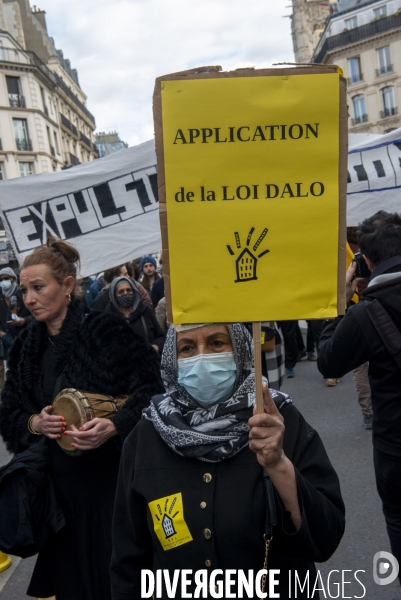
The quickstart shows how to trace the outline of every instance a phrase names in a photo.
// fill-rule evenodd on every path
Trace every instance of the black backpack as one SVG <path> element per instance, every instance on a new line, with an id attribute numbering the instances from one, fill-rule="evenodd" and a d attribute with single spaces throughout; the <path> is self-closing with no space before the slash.
<path id="1" fill-rule="evenodd" d="M 366 296 L 366 311 L 369 318 L 386 348 L 395 361 L 398 367 L 401 369 L 401 332 L 381 302 L 377 299 L 371 300 Z M 401 285 L 397 286 L 401 292 Z"/>

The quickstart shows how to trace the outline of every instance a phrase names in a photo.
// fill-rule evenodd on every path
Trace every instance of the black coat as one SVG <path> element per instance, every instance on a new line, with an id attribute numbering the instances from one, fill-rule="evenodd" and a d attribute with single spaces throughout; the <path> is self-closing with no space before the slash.
<path id="1" fill-rule="evenodd" d="M 164 279 L 164 277 L 160 277 L 154 284 L 150 293 L 151 298 L 154 308 L 157 306 L 161 298 L 163 298 L 165 294 Z"/>
<path id="2" fill-rule="evenodd" d="M 339 378 L 364 363 L 369 361 L 369 376 L 373 413 L 373 444 L 378 450 L 401 458 L 401 371 L 381 340 L 366 311 L 366 303 L 362 301 L 348 309 L 345 317 L 327 322 L 322 332 L 318 355 L 318 368 L 325 377 Z M 374 284 L 373 279 L 382 272 L 386 272 L 386 262 L 382 263 L 372 274 L 372 284 L 364 290 L 362 298 L 378 299 L 388 312 L 401 332 L 401 258 L 400 265 L 391 271 L 400 271 L 399 277 Z"/>
<path id="3" fill-rule="evenodd" d="M 178 455 L 168 447 L 155 430 L 151 422 L 142 419 L 127 440 L 124 446 L 116 498 L 113 525 L 113 553 L 111 566 L 112 600 L 140 599 L 141 569 L 169 569 L 171 578 L 173 569 L 237 569 L 258 571 L 263 568 L 266 501 L 261 468 L 254 453 L 247 447 L 231 458 L 215 463 L 207 463 Z M 296 571 L 303 582 L 309 569 L 312 589 L 316 575 L 314 561 L 321 562 L 327 560 L 337 548 L 344 531 L 344 508 L 338 479 L 317 433 L 310 427 L 292 404 L 287 404 L 281 409 L 285 423 L 284 452 L 295 466 L 302 521 L 301 528 L 296 533 L 289 515 L 277 497 L 278 523 L 274 529 L 269 554 L 269 569 L 280 569 L 280 586 L 274 590 L 280 593 L 280 598 L 288 598 L 288 570 Z M 163 512 L 176 520 L 177 536 L 162 540 L 168 551 L 163 548 L 154 530 L 153 521 L 163 522 Z M 313 598 L 305 590 L 303 594 L 298 590 L 298 598 Z M 178 498 L 171 512 L 172 500 L 180 494 L 182 498 L 182 507 Z M 168 547 L 169 543 L 181 538 L 181 543 Z M 160 512 L 156 505 L 147 506 L 159 499 Z M 181 528 L 183 518 L 189 531 Z M 181 598 L 179 586 L 176 598 Z"/>
<path id="4" fill-rule="evenodd" d="M 24 558 L 36 555 L 49 541 L 53 533 L 60 531 L 65 525 L 65 520 L 62 512 L 56 501 L 54 489 L 48 475 L 49 461 L 48 457 L 49 449 L 46 443 L 37 443 L 31 445 L 27 450 L 14 456 L 10 463 L 0 468 L 0 548 L 3 552 L 12 554 Z"/>
<path id="5" fill-rule="evenodd" d="M 126 438 L 140 417 L 143 407 L 147 406 L 153 394 L 163 390 L 160 378 L 158 355 L 143 338 L 135 334 L 124 320 L 111 314 L 91 313 L 84 320 L 82 303 L 72 302 L 55 345 L 54 377 L 64 373 L 63 387 L 72 387 L 85 391 L 99 392 L 114 396 L 129 393 L 129 399 L 113 418 L 118 434 L 99 447 L 74 458 L 63 452 L 54 440 L 47 440 L 49 447 L 50 475 L 67 524 L 39 555 L 28 593 L 35 597 L 48 597 L 56 594 L 58 600 L 110 600 L 110 585 L 108 571 L 111 554 L 111 522 L 122 441 Z M 39 436 L 30 435 L 27 429 L 28 417 L 39 412 L 48 402 L 44 395 L 43 362 L 44 352 L 49 343 L 46 325 L 37 321 L 27 326 L 16 340 L 10 352 L 8 376 L 2 394 L 0 409 L 0 432 L 10 452 L 21 452 L 32 442 L 38 441 Z"/>
<path id="6" fill-rule="evenodd" d="M 110 301 L 109 293 L 109 289 L 108 288 L 100 291 L 100 292 L 95 299 L 92 306 L 92 310 L 97 311 L 101 311 L 105 310 L 106 307 Z"/>
<path id="7" fill-rule="evenodd" d="M 159 324 L 153 311 L 141 300 L 136 307 L 127 318 L 121 311 L 119 311 L 110 301 L 104 312 L 115 314 L 125 319 L 136 333 L 146 339 L 152 345 L 154 344 L 158 346 L 160 353 L 162 352 L 165 341 L 165 335 Z"/>
<path id="8" fill-rule="evenodd" d="M 91 313 L 83 320 L 83 303 L 73 303 L 70 307 L 60 333 L 56 348 L 56 375 L 64 374 L 63 387 L 69 387 L 116 396 L 129 393 L 130 398 L 113 419 L 121 440 L 125 439 L 141 416 L 141 412 L 155 392 L 163 390 L 157 354 L 141 336 L 136 335 L 122 318 L 109 314 Z M 21 452 L 33 438 L 28 441 L 27 422 L 32 414 L 39 413 L 44 406 L 42 388 L 41 357 L 48 340 L 46 324 L 35 321 L 24 328 L 11 349 L 8 366 L 9 370 L 2 394 L 0 409 L 0 432 L 10 452 Z"/>
<path id="9" fill-rule="evenodd" d="M 14 339 L 18 336 L 22 329 L 21 327 L 16 327 L 6 321 L 11 321 L 11 313 L 15 313 L 18 317 L 26 319 L 27 323 L 31 322 L 33 318 L 23 302 L 21 291 L 17 288 L 11 299 L 6 299 L 2 291 L 0 289 L 0 329 L 5 332 L 11 334 L 7 337 L 8 345 L 4 339 L 3 349 L 4 347 L 4 358 L 8 358 L 8 349 Z"/>

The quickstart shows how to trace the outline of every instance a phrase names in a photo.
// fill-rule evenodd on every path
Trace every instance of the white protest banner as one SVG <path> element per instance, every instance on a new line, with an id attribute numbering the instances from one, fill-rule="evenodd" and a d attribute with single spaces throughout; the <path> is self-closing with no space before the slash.
<path id="1" fill-rule="evenodd" d="M 99 272 L 145 254 L 158 251 L 161 247 L 157 187 L 156 160 L 153 139 L 140 145 L 117 152 L 109 156 L 62 171 L 40 174 L 0 182 L 0 212 L 8 237 L 12 243 L 19 262 L 37 247 L 45 243 L 48 235 L 55 235 L 73 244 L 78 250 L 82 258 L 81 275 L 85 276 Z"/>
<path id="2" fill-rule="evenodd" d="M 48 235 L 52 233 L 73 243 L 79 249 L 82 259 L 81 272 L 83 276 L 95 273 L 145 254 L 158 251 L 161 247 L 161 238 L 159 224 L 154 140 L 142 144 L 67 170 L 19 178 L 0 182 L 0 213 L 19 262 L 36 247 L 45 242 Z M 401 212 L 401 128 L 384 135 L 351 134 L 349 141 L 347 200 L 347 226 L 354 226 L 381 209 L 391 212 Z"/>
<path id="3" fill-rule="evenodd" d="M 360 143 L 357 135 L 352 135 L 349 140 L 348 161 L 347 210 L 347 226 L 356 226 L 364 219 L 371 216 L 380 209 L 390 212 L 401 212 L 401 128 L 384 135 L 360 136 L 364 139 Z"/>

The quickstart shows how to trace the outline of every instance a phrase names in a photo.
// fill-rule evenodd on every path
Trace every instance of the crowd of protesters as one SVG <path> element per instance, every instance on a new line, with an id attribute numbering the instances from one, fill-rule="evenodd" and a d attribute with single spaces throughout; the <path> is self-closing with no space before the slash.
<path id="1" fill-rule="evenodd" d="M 265 415 L 253 414 L 255 395 L 250 324 L 169 326 L 161 262 L 150 254 L 79 281 L 79 255 L 72 246 L 53 237 L 24 260 L 19 276 L 9 267 L 0 270 L 0 344 L 8 375 L 1 374 L 0 432 L 11 454 L 36 453 L 43 438 L 49 447 L 48 472 L 64 521 L 41 548 L 27 594 L 39 598 L 55 596 L 57 600 L 120 600 L 140 597 L 141 569 L 181 569 L 189 567 L 254 568 L 259 556 L 268 555 L 271 536 L 274 531 L 270 566 L 300 573 L 314 572 L 313 562 L 327 560 L 339 544 L 344 528 L 344 508 L 337 477 L 318 435 L 305 421 L 286 394 L 279 391 L 284 377 L 296 377 L 296 364 L 304 359 L 316 363 L 323 376 L 321 384 L 332 388 L 346 372 L 353 371 L 365 429 L 374 429 L 376 479 L 394 555 L 401 560 L 400 435 L 399 408 L 390 413 L 386 402 L 400 403 L 401 375 L 400 310 L 401 268 L 401 216 L 380 211 L 357 228 L 348 228 L 349 251 L 356 255 L 360 247 L 372 277 L 359 277 L 357 261 L 350 262 L 346 278 L 347 316 L 327 322 L 322 320 L 263 322 L 261 343 Z M 125 403 L 111 416 L 92 418 L 80 428 L 68 428 L 64 418 L 53 415 L 53 400 L 63 388 L 102 393 L 114 397 L 126 395 Z M 71 436 L 75 459 L 57 443 L 63 435 Z M 241 508 L 229 504 L 237 485 L 241 487 Z M 219 539 L 219 547 L 203 546 L 215 534 Z M 387 334 L 395 346 L 394 357 L 388 355 Z M 237 547 L 236 559 L 227 558 L 234 539 Z M 386 481 L 379 475 L 387 464 L 392 469 Z M 185 511 L 174 525 L 185 495 Z M 366 317 L 373 303 L 380 312 Z M 276 507 L 266 517 L 263 505 Z M 226 483 L 215 489 L 215 479 Z M 113 505 L 117 499 L 112 529 Z"/>

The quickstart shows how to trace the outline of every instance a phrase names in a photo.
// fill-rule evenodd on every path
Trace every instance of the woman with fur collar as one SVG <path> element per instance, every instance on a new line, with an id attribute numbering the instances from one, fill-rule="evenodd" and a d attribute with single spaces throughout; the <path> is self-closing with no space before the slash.
<path id="1" fill-rule="evenodd" d="M 25 304 L 34 318 L 17 339 L 10 352 L 9 369 L 0 407 L 0 432 L 10 452 L 17 453 L 45 437 L 49 448 L 50 476 L 67 524 L 39 555 L 27 594 L 38 598 L 56 595 L 58 600 L 110 600 L 109 564 L 111 553 L 111 521 L 122 442 L 134 427 L 153 394 L 162 392 L 157 355 L 148 343 L 131 329 L 124 320 L 111 314 L 93 313 L 85 317 L 77 281 L 78 252 L 66 242 L 51 237 L 46 246 L 39 247 L 25 259 L 21 272 L 21 290 Z M 111 419 L 95 418 L 79 429 L 67 430 L 63 418 L 52 415 L 52 404 L 57 387 L 107 394 L 111 396 L 130 395 L 125 404 Z M 78 456 L 73 457 L 64 452 L 56 442 L 63 435 L 71 435 Z"/>

